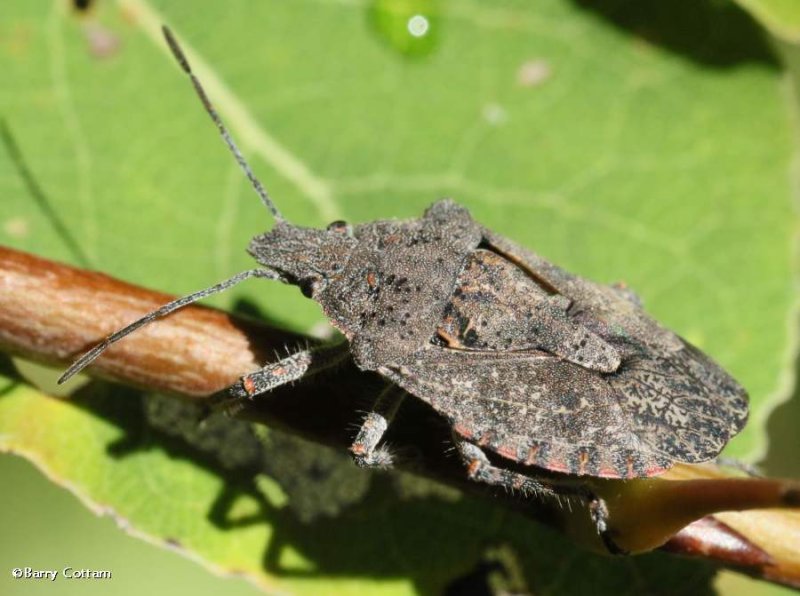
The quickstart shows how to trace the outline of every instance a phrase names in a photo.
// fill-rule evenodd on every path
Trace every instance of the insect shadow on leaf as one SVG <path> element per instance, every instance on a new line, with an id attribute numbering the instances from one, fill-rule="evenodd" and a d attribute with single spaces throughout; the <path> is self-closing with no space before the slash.
<path id="1" fill-rule="evenodd" d="M 165 305 L 114 333 L 77 360 L 60 378 L 62 383 L 96 359 L 106 348 L 139 328 L 186 305 L 255 277 L 296 285 L 306 297 L 316 300 L 344 340 L 302 348 L 245 376 L 216 399 L 228 408 L 296 381 L 305 380 L 352 360 L 361 371 L 377 372 L 387 383 L 362 423 L 350 450 L 359 466 L 389 467 L 393 455 L 380 444 L 403 400 L 409 395 L 428 404 L 448 421 L 456 450 L 470 479 L 551 501 L 574 497 L 584 500 L 599 533 L 610 552 L 619 552 L 609 529 L 607 505 L 592 492 L 587 478 L 640 478 L 658 475 L 679 462 L 693 463 L 711 460 L 744 425 L 748 411 L 746 392 L 711 359 L 648 316 L 635 296 L 624 288 L 597 284 L 570 273 L 477 223 L 465 208 L 448 199 L 435 202 L 418 220 L 384 220 L 353 226 L 339 220 L 322 229 L 306 228 L 287 222 L 252 171 L 221 120 L 172 33 L 165 26 L 164 37 L 226 143 L 275 222 L 272 229 L 251 239 L 248 250 L 260 266 Z"/>

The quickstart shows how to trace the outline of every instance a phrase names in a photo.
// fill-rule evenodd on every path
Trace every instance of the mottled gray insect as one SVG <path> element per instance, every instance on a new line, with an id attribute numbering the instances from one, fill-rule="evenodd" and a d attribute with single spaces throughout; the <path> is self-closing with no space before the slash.
<path id="1" fill-rule="evenodd" d="M 168 42 L 228 144 L 276 221 L 272 230 L 253 239 L 248 250 L 261 266 L 167 305 L 115 333 L 76 362 L 62 377 L 62 382 L 93 361 L 108 346 L 153 319 L 254 276 L 298 285 L 304 294 L 320 303 L 330 321 L 347 340 L 333 345 L 301 350 L 243 378 L 231 389 L 232 395 L 247 399 L 352 358 L 361 370 L 375 371 L 387 379 L 387 387 L 365 419 L 351 450 L 359 465 L 390 465 L 392 456 L 378 445 L 403 397 L 410 394 L 426 402 L 450 422 L 456 447 L 472 479 L 547 495 L 564 492 L 541 480 L 541 470 L 591 477 L 632 478 L 655 476 L 678 462 L 697 463 L 714 458 L 745 423 L 748 411 L 746 392 L 711 359 L 645 314 L 635 296 L 623 288 L 599 285 L 569 273 L 475 222 L 466 209 L 447 199 L 433 204 L 420 219 L 379 221 L 352 227 L 337 221 L 323 230 L 288 224 L 267 195 L 233 143 L 171 34 L 165 30 Z M 483 449 L 531 470 L 528 475 L 491 463 Z M 598 528 L 605 524 L 598 513 Z"/>

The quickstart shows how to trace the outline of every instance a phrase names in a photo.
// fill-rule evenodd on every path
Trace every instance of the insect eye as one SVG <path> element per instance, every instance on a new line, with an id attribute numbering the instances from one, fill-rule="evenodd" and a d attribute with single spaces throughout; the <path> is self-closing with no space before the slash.
<path id="1" fill-rule="evenodd" d="M 346 222 L 342 220 L 337 220 L 327 225 L 327 231 L 339 234 L 351 235 L 352 229 L 350 225 Z"/>
<path id="2" fill-rule="evenodd" d="M 320 291 L 326 287 L 328 281 L 324 278 L 319 278 L 317 279 L 305 279 L 298 282 L 298 285 L 301 292 L 306 298 L 312 298 L 315 291 Z"/>
<path id="3" fill-rule="evenodd" d="M 311 280 L 302 280 L 299 284 L 300 292 L 307 298 L 311 298 L 313 294 L 314 286 L 314 282 Z"/>

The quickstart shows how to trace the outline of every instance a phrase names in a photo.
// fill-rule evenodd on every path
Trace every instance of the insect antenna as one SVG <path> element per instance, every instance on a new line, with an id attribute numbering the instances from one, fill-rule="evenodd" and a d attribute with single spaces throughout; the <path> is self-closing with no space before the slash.
<path id="1" fill-rule="evenodd" d="M 285 220 L 252 170 L 226 128 L 200 82 L 193 72 L 185 54 L 171 30 L 165 24 L 162 28 L 163 34 L 174 56 L 181 67 L 189 77 L 206 111 L 216 125 L 223 139 L 234 156 L 237 162 L 248 178 L 264 204 L 277 221 L 285 221 Z"/>
<path id="2" fill-rule="evenodd" d="M 104 351 L 113 344 L 143 326 L 158 318 L 163 317 L 185 306 L 209 296 L 226 290 L 251 277 L 258 277 L 276 280 L 282 279 L 279 273 L 265 269 L 252 269 L 240 273 L 224 281 L 186 296 L 177 299 L 149 313 L 123 328 L 110 335 L 72 364 L 58 380 L 58 384 L 62 384 L 94 361 Z"/>

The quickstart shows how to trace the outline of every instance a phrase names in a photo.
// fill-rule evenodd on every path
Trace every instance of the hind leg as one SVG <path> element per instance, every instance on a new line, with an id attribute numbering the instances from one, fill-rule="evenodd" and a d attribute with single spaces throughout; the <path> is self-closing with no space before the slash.
<path id="1" fill-rule="evenodd" d="M 493 465 L 480 447 L 467 441 L 453 433 L 453 438 L 460 457 L 467 470 L 470 479 L 494 486 L 500 486 L 508 490 L 517 490 L 527 495 L 532 495 L 544 501 L 553 500 L 560 502 L 560 497 L 579 497 L 587 504 L 591 518 L 605 546 L 611 554 L 625 554 L 624 550 L 620 548 L 613 542 L 608 524 L 609 516 L 608 509 L 604 500 L 593 493 L 586 487 L 578 485 L 555 486 L 550 482 Z"/>
<path id="2" fill-rule="evenodd" d="M 500 486 L 509 490 L 515 490 L 527 495 L 533 495 L 544 500 L 549 498 L 558 499 L 559 493 L 551 486 L 531 477 L 493 465 L 480 447 L 463 439 L 454 433 L 453 438 L 460 457 L 466 468 L 468 477 L 472 480 L 495 486 Z"/>

